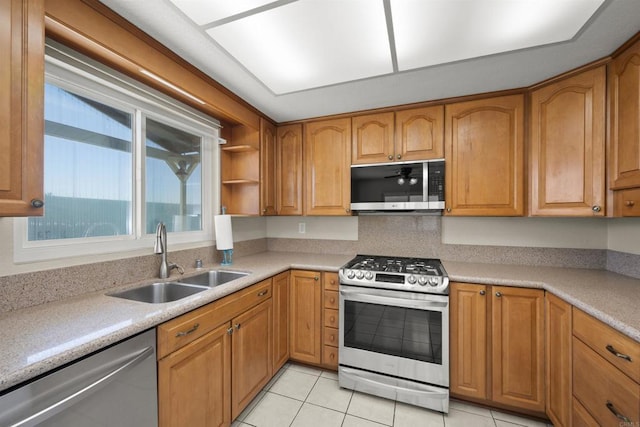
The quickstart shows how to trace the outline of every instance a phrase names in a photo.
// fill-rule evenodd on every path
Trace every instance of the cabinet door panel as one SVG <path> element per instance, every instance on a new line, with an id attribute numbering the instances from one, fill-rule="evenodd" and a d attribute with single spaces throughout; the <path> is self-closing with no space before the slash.
<path id="1" fill-rule="evenodd" d="M 232 407 L 231 411 L 232 419 L 236 418 L 270 379 L 272 374 L 272 339 L 271 335 L 272 309 L 272 301 L 268 300 L 232 320 L 233 333 L 232 340 Z"/>
<path id="2" fill-rule="evenodd" d="M 322 299 L 322 290 L 319 272 L 293 270 L 291 274 L 290 329 L 290 358 L 303 362 L 319 364 L 321 360 L 321 338 L 322 326 L 321 321 Z"/>
<path id="3" fill-rule="evenodd" d="M 444 106 L 434 106 L 415 109 L 405 110 L 396 112 L 396 134 L 395 138 L 396 154 L 396 160 L 415 160 L 439 159 L 444 157 Z"/>
<path id="4" fill-rule="evenodd" d="M 339 119 L 306 123 L 304 129 L 305 198 L 304 211 L 305 215 L 350 215 L 350 173 L 351 151 L 351 119 Z"/>
<path id="5" fill-rule="evenodd" d="M 612 61 L 609 65 L 609 73 L 608 77 L 610 105 L 611 183 L 611 189 L 618 189 L 640 187 L 640 126 L 639 122 L 640 112 L 640 41 L 636 43 Z"/>
<path id="6" fill-rule="evenodd" d="M 606 213 L 604 207 L 605 197 L 605 158 L 604 154 L 605 140 L 605 88 L 606 74 L 603 66 L 534 91 L 531 96 L 531 215 L 541 215 L 602 216 Z M 596 205 L 600 209 L 593 210 Z"/>
<path id="7" fill-rule="evenodd" d="M 230 407 L 231 367 L 231 348 L 230 337 L 227 332 L 229 324 L 227 323 L 160 360 L 158 364 L 159 410 L 159 424 L 163 427 L 194 426 L 228 426 L 231 421 Z"/>
<path id="8" fill-rule="evenodd" d="M 286 362 L 289 358 L 289 309 L 290 287 L 289 282 L 291 274 L 287 271 L 278 275 L 273 278 L 273 295 L 272 299 L 273 303 L 273 373 L 275 374 Z"/>
<path id="9" fill-rule="evenodd" d="M 548 292 L 545 296 L 545 308 L 546 324 L 545 333 L 546 389 L 547 414 L 556 427 L 568 427 L 572 425 L 572 311 L 571 305 L 563 301 Z"/>
<path id="10" fill-rule="evenodd" d="M 394 161 L 394 112 L 362 116 L 356 116 L 352 118 L 352 127 L 353 131 L 352 140 L 352 164 L 361 164 Z"/>
<path id="11" fill-rule="evenodd" d="M 270 123 L 261 118 L 260 125 L 260 215 L 276 215 L 276 128 Z"/>
<path id="12" fill-rule="evenodd" d="M 450 344 L 451 366 L 450 364 L 451 393 L 462 396 L 466 396 L 481 399 L 487 399 L 487 286 L 473 284 L 451 283 L 450 290 L 450 333 L 451 337 Z"/>
<path id="13" fill-rule="evenodd" d="M 542 290 L 494 286 L 492 292 L 492 399 L 497 402 L 533 411 L 545 412 L 544 374 L 544 294 Z"/>
<path id="14" fill-rule="evenodd" d="M 3 61 L 0 71 L 0 216 L 43 216 L 43 207 L 36 208 L 31 205 L 32 199 L 44 201 L 43 188 L 44 81 L 44 0 L 8 0 L 0 3 L 0 49 L 3 53 Z"/>
<path id="15" fill-rule="evenodd" d="M 278 215 L 302 215 L 303 207 L 302 191 L 303 187 L 302 154 L 303 154 L 302 125 L 297 124 L 279 127 L 277 130 L 277 163 L 276 167 L 277 171 L 276 188 L 276 209 Z"/>
<path id="16" fill-rule="evenodd" d="M 523 146 L 524 104 L 522 95 L 514 95 L 452 104 L 446 106 L 445 158 L 447 162 L 446 175 L 446 214 L 457 215 L 519 216 L 524 214 L 523 201 Z"/>

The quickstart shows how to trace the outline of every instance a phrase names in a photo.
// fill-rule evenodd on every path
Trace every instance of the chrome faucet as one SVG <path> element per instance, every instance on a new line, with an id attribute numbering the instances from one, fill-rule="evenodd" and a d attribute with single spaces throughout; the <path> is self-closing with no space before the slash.
<path id="1" fill-rule="evenodd" d="M 154 247 L 154 253 L 161 254 L 161 262 L 159 272 L 159 277 L 163 279 L 169 277 L 169 274 L 172 269 L 177 269 L 180 274 L 184 274 L 184 270 L 182 266 L 174 263 L 167 263 L 167 241 L 166 228 L 164 223 L 160 222 L 157 226 L 156 231 L 156 241 Z"/>

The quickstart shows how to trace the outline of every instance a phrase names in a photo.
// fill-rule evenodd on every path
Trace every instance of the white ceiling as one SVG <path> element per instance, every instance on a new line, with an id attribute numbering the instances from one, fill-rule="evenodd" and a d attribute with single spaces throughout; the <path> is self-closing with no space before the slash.
<path id="1" fill-rule="evenodd" d="M 241 0 L 156 0 L 152 2 L 129 0 L 100 0 L 270 117 L 278 122 L 497 90 L 527 86 L 607 55 L 640 30 L 640 0 Z"/>

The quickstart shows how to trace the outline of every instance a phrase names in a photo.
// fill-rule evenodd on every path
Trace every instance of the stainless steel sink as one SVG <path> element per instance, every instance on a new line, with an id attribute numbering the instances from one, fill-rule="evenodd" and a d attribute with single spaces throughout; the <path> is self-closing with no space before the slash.
<path id="1" fill-rule="evenodd" d="M 106 295 L 110 296 L 148 303 L 156 304 L 163 303 L 172 302 L 203 291 L 208 289 L 208 287 L 176 282 L 163 282 L 161 283 L 155 283 L 136 288 Z"/>
<path id="2" fill-rule="evenodd" d="M 248 275 L 251 273 L 244 272 L 225 270 L 212 270 L 191 277 L 179 279 L 179 282 L 188 284 L 212 287 L 220 285 Z"/>

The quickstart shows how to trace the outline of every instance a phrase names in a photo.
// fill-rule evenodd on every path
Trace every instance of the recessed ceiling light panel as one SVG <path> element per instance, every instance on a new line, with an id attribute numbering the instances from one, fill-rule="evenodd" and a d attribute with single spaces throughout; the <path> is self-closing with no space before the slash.
<path id="1" fill-rule="evenodd" d="M 367 0 L 333 1 L 300 0 L 207 30 L 208 34 L 232 56 L 276 94 L 282 94 L 385 74 L 393 72 L 383 2 Z"/>
<path id="2" fill-rule="evenodd" d="M 169 0 L 198 25 L 203 25 L 213 22 L 254 9 L 269 3 L 273 2 L 273 0 Z"/>
<path id="3" fill-rule="evenodd" d="M 602 4 L 603 0 L 396 0 L 391 0 L 391 6 L 399 70 L 407 70 L 553 43 L 571 40 Z"/>

